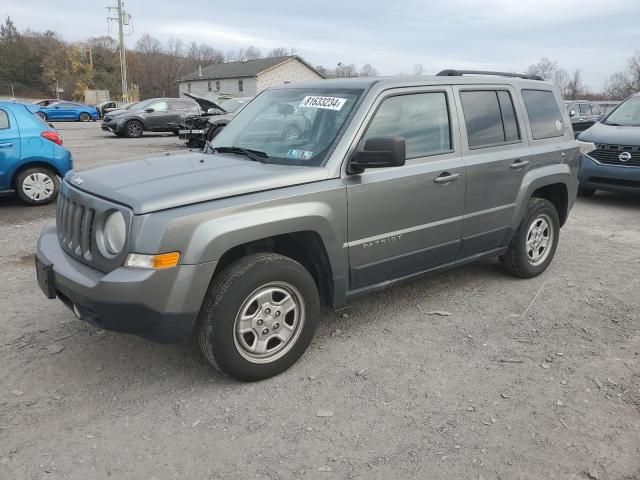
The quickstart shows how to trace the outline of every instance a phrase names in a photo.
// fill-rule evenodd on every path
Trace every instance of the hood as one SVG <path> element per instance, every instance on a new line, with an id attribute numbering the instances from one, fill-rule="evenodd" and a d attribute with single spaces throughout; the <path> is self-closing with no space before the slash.
<path id="1" fill-rule="evenodd" d="M 105 113 L 105 117 L 106 116 L 114 117 L 129 113 L 133 113 L 132 112 L 131 110 L 123 109 L 114 109 L 116 110 L 112 110 Z"/>
<path id="2" fill-rule="evenodd" d="M 104 198 L 130 206 L 137 215 L 217 199 L 318 181 L 328 178 L 328 171 L 322 167 L 303 167 L 260 163 L 232 155 L 193 153 L 181 153 L 116 164 L 68 174 L 66 178 L 73 187 Z M 80 177 L 82 181 L 78 186 L 76 177 Z"/>
<path id="3" fill-rule="evenodd" d="M 577 139 L 581 141 L 599 144 L 626 145 L 631 145 L 635 146 L 640 145 L 640 127 L 618 126 L 607 125 L 601 123 L 597 123 L 580 134 Z"/>
<path id="4" fill-rule="evenodd" d="M 226 113 L 227 111 L 213 101 L 197 95 L 191 93 L 183 92 L 184 95 L 194 100 L 200 107 L 205 113 L 210 109 L 214 109 L 219 110 Z"/>

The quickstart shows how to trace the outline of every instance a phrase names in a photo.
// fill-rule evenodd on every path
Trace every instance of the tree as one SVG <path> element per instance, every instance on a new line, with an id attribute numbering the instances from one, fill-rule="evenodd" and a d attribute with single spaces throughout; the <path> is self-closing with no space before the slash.
<path id="1" fill-rule="evenodd" d="M 277 58 L 282 57 L 293 56 L 297 54 L 295 48 L 279 47 L 272 49 L 267 55 L 268 58 Z"/>
<path id="2" fill-rule="evenodd" d="M 365 64 L 360 70 L 359 72 L 359 76 L 364 77 L 372 77 L 379 76 L 379 72 L 373 66 L 369 64 Z"/>
<path id="3" fill-rule="evenodd" d="M 535 75 L 540 77 L 546 81 L 550 81 L 554 79 L 555 75 L 558 70 L 558 63 L 555 61 L 553 61 L 546 57 L 544 57 L 537 63 L 529 66 L 527 70 L 527 75 Z"/>
<path id="4" fill-rule="evenodd" d="M 566 83 L 564 91 L 563 97 L 567 99 L 577 99 L 584 90 L 582 85 L 581 70 L 577 69 L 573 73 L 570 79 Z"/>
<path id="5" fill-rule="evenodd" d="M 422 64 L 415 64 L 413 67 L 413 75 L 418 76 L 422 76 L 424 73 L 424 68 Z"/>
<path id="6" fill-rule="evenodd" d="M 621 100 L 639 91 L 640 91 L 640 50 L 638 50 L 628 59 L 626 69 L 623 71 L 612 74 L 605 84 L 604 93 L 607 98 L 617 100 Z"/>

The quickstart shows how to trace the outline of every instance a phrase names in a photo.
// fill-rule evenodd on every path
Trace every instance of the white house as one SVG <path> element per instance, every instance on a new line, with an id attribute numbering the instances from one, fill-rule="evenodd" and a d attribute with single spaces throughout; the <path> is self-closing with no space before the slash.
<path id="1" fill-rule="evenodd" d="M 298 56 L 286 56 L 284 57 L 270 58 L 215 64 L 202 68 L 197 71 L 185 76 L 179 80 L 179 93 L 188 92 L 200 95 L 205 95 L 210 92 L 224 92 L 238 97 L 247 96 L 254 96 L 268 87 L 284 83 L 326 78 Z"/>

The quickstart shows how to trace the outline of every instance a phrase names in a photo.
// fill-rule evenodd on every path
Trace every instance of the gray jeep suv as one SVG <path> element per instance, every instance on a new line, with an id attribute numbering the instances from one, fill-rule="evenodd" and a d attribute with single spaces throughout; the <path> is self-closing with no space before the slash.
<path id="1" fill-rule="evenodd" d="M 579 150 L 559 94 L 550 83 L 510 75 L 463 76 L 467 72 L 447 71 L 436 77 L 336 79 L 278 86 L 260 93 L 202 152 L 167 155 L 67 174 L 61 187 L 56 223 L 45 227 L 38 242 L 36 261 L 39 285 L 49 298 L 59 297 L 81 319 L 103 328 L 140 335 L 161 342 L 176 342 L 195 334 L 205 358 L 231 376 L 244 380 L 258 380 L 280 373 L 293 364 L 309 346 L 319 321 L 320 306 L 341 307 L 351 299 L 427 273 L 461 265 L 484 257 L 499 257 L 507 271 L 523 279 L 543 273 L 554 256 L 561 230 L 576 197 Z M 277 110 L 288 115 L 292 104 L 306 116 L 304 131 L 292 139 L 265 129 L 263 119 Z"/>

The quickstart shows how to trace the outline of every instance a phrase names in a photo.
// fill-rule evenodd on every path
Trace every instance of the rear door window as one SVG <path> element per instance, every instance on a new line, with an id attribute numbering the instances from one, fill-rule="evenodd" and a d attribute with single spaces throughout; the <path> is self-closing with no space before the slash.
<path id="1" fill-rule="evenodd" d="M 520 134 L 516 116 L 511 96 L 508 91 L 484 90 L 480 91 L 462 91 L 460 94 L 467 133 L 469 148 L 477 148 L 495 146 L 520 140 Z"/>
<path id="2" fill-rule="evenodd" d="M 580 114 L 583 115 L 591 115 L 591 108 L 589 104 L 583 104 L 580 104 Z"/>
<path id="3" fill-rule="evenodd" d="M 365 134 L 364 139 L 395 136 L 404 138 L 406 143 L 406 158 L 410 159 L 452 151 L 450 123 L 447 99 L 445 92 L 426 92 L 415 94 L 408 94 L 389 97 L 384 100 L 375 114 Z"/>
<path id="4" fill-rule="evenodd" d="M 524 89 L 522 94 L 532 131 L 533 140 L 543 139 L 563 136 L 565 132 L 563 118 L 555 98 L 553 92 L 546 90 L 540 90 Z"/>

